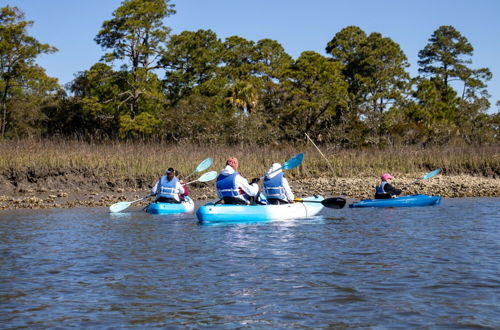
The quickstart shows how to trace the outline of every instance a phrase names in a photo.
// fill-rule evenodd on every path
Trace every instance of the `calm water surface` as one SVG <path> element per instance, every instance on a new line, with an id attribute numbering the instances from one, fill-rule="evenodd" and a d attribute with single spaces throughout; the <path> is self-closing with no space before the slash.
<path id="1" fill-rule="evenodd" d="M 311 219 L 268 223 L 206 226 L 198 224 L 194 214 L 175 216 L 152 216 L 133 208 L 122 214 L 109 214 L 107 208 L 0 211 L 0 328 L 51 328 L 55 327 L 102 328 L 146 328 L 157 327 L 180 328 L 316 328 L 321 327 L 406 328 L 410 327 L 453 328 L 500 328 L 500 198 L 474 198 L 470 199 L 445 199 L 440 206 L 416 208 L 324 210 L 321 215 Z"/>

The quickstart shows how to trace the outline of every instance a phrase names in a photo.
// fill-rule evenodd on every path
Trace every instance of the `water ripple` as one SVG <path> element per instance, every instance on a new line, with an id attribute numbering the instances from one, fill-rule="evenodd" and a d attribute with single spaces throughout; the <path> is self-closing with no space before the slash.
<path id="1" fill-rule="evenodd" d="M 0 323 L 7 328 L 150 328 L 155 327 L 178 328 L 393 328 L 500 328 L 500 322 L 500 200 L 496 198 L 445 199 L 441 206 L 425 208 L 325 210 L 320 216 L 309 219 L 270 223 L 238 224 L 215 226 L 199 226 L 193 214 L 173 217 L 148 215 L 137 211 L 110 215 L 105 208 L 86 209 L 1 211 L 0 219 Z"/>

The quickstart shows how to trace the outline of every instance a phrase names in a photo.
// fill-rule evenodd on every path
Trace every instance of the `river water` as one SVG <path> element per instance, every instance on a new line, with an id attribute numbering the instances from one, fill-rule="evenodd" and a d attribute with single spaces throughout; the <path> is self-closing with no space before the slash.
<path id="1" fill-rule="evenodd" d="M 132 207 L 123 214 L 110 214 L 107 208 L 91 208 L 0 211 L 0 328 L 153 328 L 321 328 L 325 327 L 398 328 L 419 327 L 430 328 L 500 328 L 500 198 L 470 198 L 466 199 L 444 199 L 440 206 L 412 208 L 323 210 L 320 215 L 310 219 L 255 224 L 199 225 L 194 214 L 175 216 L 152 216 Z"/>

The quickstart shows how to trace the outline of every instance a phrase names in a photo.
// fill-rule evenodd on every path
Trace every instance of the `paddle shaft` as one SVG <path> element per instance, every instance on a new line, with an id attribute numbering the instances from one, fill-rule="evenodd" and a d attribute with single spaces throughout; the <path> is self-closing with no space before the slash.
<path id="1" fill-rule="evenodd" d="M 430 172 L 426 174 L 412 182 L 408 184 L 407 184 L 400 189 L 403 190 L 404 190 L 414 184 L 420 181 L 431 178 L 438 174 L 440 171 L 440 169 L 436 169 L 436 170 Z"/>
<path id="2" fill-rule="evenodd" d="M 346 203 L 346 199 L 339 197 L 335 197 L 331 198 L 328 198 L 321 201 L 314 201 L 299 199 L 294 199 L 295 202 L 308 203 L 320 203 L 324 206 L 329 208 L 340 209 L 344 207 Z"/>
<path id="3" fill-rule="evenodd" d="M 306 136 L 313 145 L 323 157 L 326 161 L 333 175 L 334 173 L 334 172 L 333 168 L 331 164 L 324 154 L 321 151 L 311 138 L 309 136 L 306 132 L 305 134 Z"/>

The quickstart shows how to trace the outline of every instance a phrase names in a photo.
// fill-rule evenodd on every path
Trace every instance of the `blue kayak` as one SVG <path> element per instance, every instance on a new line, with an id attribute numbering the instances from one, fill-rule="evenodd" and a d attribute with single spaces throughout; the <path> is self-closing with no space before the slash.
<path id="1" fill-rule="evenodd" d="M 153 202 L 148 205 L 146 211 L 151 214 L 174 214 L 192 212 L 194 209 L 194 202 L 190 197 L 186 196 L 184 201 L 180 203 L 171 203 Z"/>
<path id="2" fill-rule="evenodd" d="M 425 206 L 438 205 L 441 200 L 441 196 L 432 196 L 420 194 L 416 195 L 403 196 L 387 199 L 369 199 L 363 200 L 353 203 L 349 205 L 350 208 L 369 207 L 406 207 Z"/>
<path id="3" fill-rule="evenodd" d="M 320 196 L 303 198 L 301 202 L 277 205 L 239 205 L 219 204 L 209 203 L 198 208 L 196 214 L 200 223 L 247 222 L 258 222 L 305 218 L 311 217 L 316 215 L 322 210 L 323 206 L 321 202 L 324 198 Z"/>

